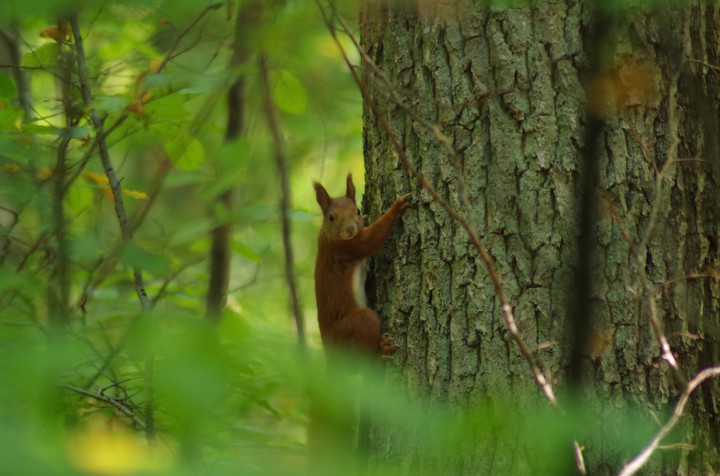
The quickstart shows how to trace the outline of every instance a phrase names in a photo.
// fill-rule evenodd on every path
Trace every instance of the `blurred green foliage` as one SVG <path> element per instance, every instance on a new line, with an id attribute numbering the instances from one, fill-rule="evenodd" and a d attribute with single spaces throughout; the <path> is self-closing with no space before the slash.
<path id="1" fill-rule="evenodd" d="M 225 7 L 206 12 L 192 29 L 206 5 L 194 1 L 54 2 L 44 1 L 4 2 L 4 31 L 19 44 L 21 65 L 31 84 L 32 117 L 25 121 L 8 51 L 3 51 L 0 74 L 0 262 L 0 362 L 3 378 L 0 387 L 0 457 L 3 474 L 99 473 L 114 474 L 150 470 L 179 470 L 181 462 L 232 471 L 242 468 L 256 472 L 302 467 L 307 402 L 306 367 L 321 356 L 313 316 L 312 272 L 317 215 L 311 185 L 313 178 L 341 182 L 346 170 L 361 168 L 361 104 L 337 51 L 312 6 L 291 2 L 269 6 L 265 22 L 253 42 L 254 53 L 267 55 L 271 65 L 272 97 L 281 111 L 292 178 L 294 243 L 299 284 L 310 333 L 310 352 L 303 356 L 298 349 L 283 276 L 278 205 L 280 189 L 259 98 L 258 68 L 254 55 L 241 72 L 247 76 L 246 135 L 239 143 L 224 145 L 225 95 L 235 21 Z M 85 40 L 93 103 L 110 127 L 127 116 L 108 136 L 111 157 L 123 185 L 130 222 L 136 224 L 133 242 L 123 243 L 107 182 L 96 151 L 64 198 L 70 309 L 68 328 L 54 329 L 49 302 L 58 255 L 53 218 L 54 170 L 60 138 L 71 137 L 67 154 L 68 178 L 76 174 L 95 137 L 87 118 L 70 127 L 65 124 L 59 61 L 61 51 L 72 51 L 72 36 L 56 32 L 59 20 L 76 8 Z M 232 221 L 235 230 L 229 304 L 219 329 L 204 320 L 210 229 L 223 219 Z M 142 270 L 153 309 L 143 314 L 132 282 L 132 267 Z M 237 191 L 237 207 L 231 211 L 214 208 L 215 198 L 232 185 Z M 154 447 L 148 446 L 141 425 L 146 425 L 151 403 L 157 431 Z M 168 64 L 160 74 L 152 73 L 184 32 Z M 72 76 L 71 102 L 82 109 L 76 75 Z M 136 416 L 134 422 L 119 407 Z"/>

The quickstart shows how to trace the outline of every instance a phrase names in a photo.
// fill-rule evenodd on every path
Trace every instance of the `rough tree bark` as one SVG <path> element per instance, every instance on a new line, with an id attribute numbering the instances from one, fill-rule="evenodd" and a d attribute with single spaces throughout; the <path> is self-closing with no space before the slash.
<path id="1" fill-rule="evenodd" d="M 588 2 L 559 1 L 484 7 L 470 0 L 444 1 L 363 2 L 360 21 L 362 46 L 374 64 L 362 63 L 364 83 L 416 167 L 452 206 L 468 216 L 494 258 L 515 311 L 521 334 L 559 390 L 564 386 L 570 346 L 567 338 L 576 254 L 576 207 L 588 112 L 604 119 L 593 238 L 594 254 L 591 327 L 582 367 L 585 385 L 582 396 L 589 426 L 580 436 L 589 474 L 613 474 L 640 449 L 620 445 L 631 410 L 647 427 L 648 438 L 657 430 L 654 413 L 664 420 L 686 381 L 702 368 L 720 363 L 718 252 L 719 243 L 718 136 L 720 74 L 708 65 L 720 65 L 720 6 L 713 2 L 671 2 L 655 9 L 631 8 L 610 12 L 611 25 L 597 49 L 587 48 L 593 17 Z M 497 402 L 527 417 L 546 403 L 508 332 L 485 269 L 460 227 L 409 177 L 373 111 L 365 105 L 366 211 L 377 214 L 400 193 L 413 190 L 419 207 L 406 213 L 402 226 L 371 266 L 368 298 L 400 346 L 390 378 L 402 381 L 411 395 L 423 394 L 461 408 L 477 400 Z M 649 474 L 706 474 L 720 471 L 720 382 L 710 380 L 691 399 L 687 414 L 671 440 L 694 445 L 656 454 L 646 468 Z M 534 469 L 532 457 L 507 450 L 499 439 L 484 440 L 451 461 L 423 461 L 421 451 L 398 451 L 395 444 L 402 429 L 374 429 L 373 442 L 379 461 L 416 469 L 442 468 L 444 474 L 526 474 Z M 664 361 L 648 313 L 650 298 L 656 298 L 658 317 L 681 369 L 678 379 Z M 599 55 L 602 73 L 588 74 L 589 57 Z M 657 219 L 649 232 L 653 208 L 657 203 Z M 668 100 L 677 87 L 677 107 Z M 442 142 L 447 136 L 455 155 Z"/>

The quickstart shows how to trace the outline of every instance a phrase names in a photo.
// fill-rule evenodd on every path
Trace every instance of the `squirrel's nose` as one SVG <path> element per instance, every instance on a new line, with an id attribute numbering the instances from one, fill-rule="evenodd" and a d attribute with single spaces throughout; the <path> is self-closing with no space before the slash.
<path id="1" fill-rule="evenodd" d="M 352 236 L 355 234 L 355 230 L 356 230 L 355 226 L 346 226 L 345 230 L 348 235 Z"/>

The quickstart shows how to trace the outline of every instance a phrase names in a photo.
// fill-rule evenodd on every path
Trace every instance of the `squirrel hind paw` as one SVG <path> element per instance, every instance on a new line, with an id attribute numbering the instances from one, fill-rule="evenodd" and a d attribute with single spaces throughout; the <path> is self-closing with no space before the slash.
<path id="1" fill-rule="evenodd" d="M 394 345 L 390 337 L 386 333 L 380 341 L 379 345 L 380 353 L 380 358 L 383 360 L 388 360 L 392 359 L 392 355 L 398 348 L 398 346 Z"/>

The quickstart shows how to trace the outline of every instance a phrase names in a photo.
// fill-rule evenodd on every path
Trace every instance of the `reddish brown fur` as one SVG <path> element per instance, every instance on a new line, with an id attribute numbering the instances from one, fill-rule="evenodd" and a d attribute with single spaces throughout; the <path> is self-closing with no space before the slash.
<path id="1" fill-rule="evenodd" d="M 351 175 L 347 176 L 347 191 L 344 197 L 331 198 L 323 186 L 316 182 L 314 186 L 318 202 L 323 212 L 323 224 L 318 237 L 318 249 L 315 272 L 316 296 L 320 331 L 325 348 L 336 347 L 383 354 L 392 352 L 395 348 L 389 341 L 381 336 L 379 318 L 373 310 L 358 303 L 353 288 L 353 277 L 358 267 L 362 266 L 365 259 L 379 250 L 385 242 L 394 224 L 409 204 L 410 194 L 403 195 L 372 225 L 365 227 L 366 217 L 360 215 L 355 203 L 355 190 Z"/>

